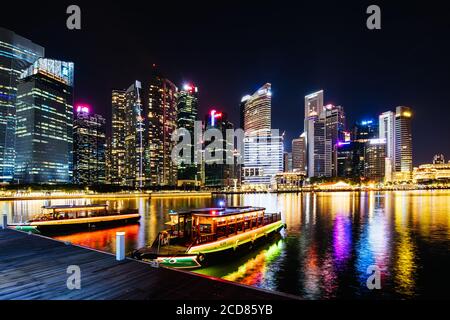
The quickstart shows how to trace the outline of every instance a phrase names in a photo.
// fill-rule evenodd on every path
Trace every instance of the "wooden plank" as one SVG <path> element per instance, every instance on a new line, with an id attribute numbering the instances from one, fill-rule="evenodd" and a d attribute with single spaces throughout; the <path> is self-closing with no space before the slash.
<path id="1" fill-rule="evenodd" d="M 166 268 L 152 268 L 149 264 L 129 259 L 122 261 L 116 261 L 113 255 L 69 244 L 44 237 L 8 229 L 0 231 L 0 299 L 58 299 L 93 299 L 97 300 L 110 299 L 133 299 L 137 300 L 154 299 L 196 300 L 195 299 L 222 300 L 291 299 L 296 297 L 262 290 L 190 273 Z M 81 270 L 81 290 L 69 290 L 65 284 L 69 275 L 66 272 L 68 265 L 78 265 Z"/>

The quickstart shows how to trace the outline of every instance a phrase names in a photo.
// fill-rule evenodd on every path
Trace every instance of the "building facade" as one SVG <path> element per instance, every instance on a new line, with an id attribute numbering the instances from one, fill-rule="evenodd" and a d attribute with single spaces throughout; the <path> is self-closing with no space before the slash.
<path id="1" fill-rule="evenodd" d="M 344 109 L 342 106 L 327 105 L 325 108 L 325 176 L 328 177 L 337 176 L 337 171 L 335 167 L 336 153 L 336 147 L 337 143 L 345 140 L 344 133 L 346 129 L 346 121 Z"/>
<path id="2" fill-rule="evenodd" d="M 78 105 L 75 110 L 73 131 L 74 149 L 74 183 L 80 185 L 98 185 L 105 184 L 106 180 L 106 135 L 105 120 L 101 115 L 95 114 L 91 114 L 89 107 Z"/>
<path id="3" fill-rule="evenodd" d="M 243 185 L 266 188 L 275 183 L 274 179 L 276 174 L 283 171 L 283 154 L 284 150 L 283 143 L 283 137 L 275 130 L 271 130 L 271 84 L 267 83 L 252 95 L 248 95 L 243 98 L 241 103 L 245 103 L 242 108 L 242 113 L 245 137 L 244 140 L 244 162 L 242 180 Z"/>
<path id="4" fill-rule="evenodd" d="M 71 183 L 73 176 L 73 77 L 74 67 L 73 63 L 41 58 L 23 72 L 18 87 L 18 92 L 16 108 L 17 113 L 16 142 L 16 155 L 14 179 L 19 183 Z"/>
<path id="5" fill-rule="evenodd" d="M 16 107 L 18 81 L 22 72 L 32 64 L 39 58 L 44 57 L 44 48 L 20 36 L 9 30 L 0 27 L 0 183 L 12 182 L 14 174 L 15 154 Z"/>
<path id="6" fill-rule="evenodd" d="M 395 158 L 394 156 L 395 164 L 395 180 L 408 181 L 412 179 L 413 164 L 412 153 L 412 112 L 411 108 L 403 106 L 396 107 L 395 122 Z"/>
<path id="7" fill-rule="evenodd" d="M 171 157 L 172 150 L 175 144 L 172 140 L 172 136 L 177 127 L 177 95 L 178 89 L 172 82 L 160 74 L 155 66 L 152 71 L 152 74 L 149 86 L 148 111 L 148 127 L 147 142 L 148 146 L 147 155 L 148 171 L 147 175 L 149 179 L 147 183 L 152 186 L 175 186 L 177 177 L 177 168 Z"/>
<path id="8" fill-rule="evenodd" d="M 386 139 L 370 139 L 366 142 L 365 153 L 365 177 L 370 180 L 379 183 L 384 181 L 385 177 L 385 170 L 386 148 Z"/>
<path id="9" fill-rule="evenodd" d="M 109 154 L 108 173 L 107 177 L 108 183 L 115 185 L 124 185 L 125 183 L 125 130 L 125 122 L 126 117 L 125 110 L 125 100 L 126 90 L 112 90 L 112 99 L 111 104 L 112 108 L 111 133 L 111 142 L 109 148 Z"/>
<path id="10" fill-rule="evenodd" d="M 305 103 L 304 107 L 305 111 L 304 125 L 306 137 L 307 153 L 306 152 L 307 160 L 307 169 L 308 177 L 320 177 L 325 176 L 325 124 L 324 101 L 324 94 L 323 90 L 321 90 L 305 96 Z"/>
<path id="11" fill-rule="evenodd" d="M 140 81 L 136 81 L 125 91 L 125 130 L 124 145 L 125 149 L 124 160 L 124 185 L 136 188 L 142 188 L 145 186 L 146 178 L 144 170 L 146 165 L 144 157 L 145 155 L 145 144 L 144 137 L 145 131 L 143 113 L 142 98 L 141 94 L 142 86 Z"/>
<path id="12" fill-rule="evenodd" d="M 302 133 L 299 138 L 293 139 L 292 142 L 292 170 L 295 171 L 302 172 L 306 172 L 306 166 L 307 168 L 306 159 L 306 133 Z"/>

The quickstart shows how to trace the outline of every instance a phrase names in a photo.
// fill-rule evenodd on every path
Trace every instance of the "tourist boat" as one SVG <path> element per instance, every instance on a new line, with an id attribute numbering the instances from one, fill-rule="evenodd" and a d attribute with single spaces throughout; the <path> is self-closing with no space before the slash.
<path id="1" fill-rule="evenodd" d="M 133 252 L 133 258 L 161 265 L 177 268 L 196 268 L 218 262 L 232 255 L 245 254 L 261 243 L 275 235 L 285 226 L 281 219 L 281 213 L 266 213 L 265 208 L 257 207 L 229 207 L 227 208 L 208 208 L 177 212 L 173 211 L 169 213 L 170 221 L 166 223 L 170 228 L 160 232 L 151 246 L 139 249 Z"/>
<path id="2" fill-rule="evenodd" d="M 65 205 L 43 206 L 41 214 L 35 216 L 30 220 L 24 223 L 9 224 L 8 226 L 17 230 L 26 231 L 48 233 L 55 233 L 72 231 L 82 229 L 100 228 L 113 225 L 118 225 L 138 222 L 140 218 L 140 214 L 136 210 L 114 211 L 108 211 L 108 204 L 91 204 L 87 205 Z"/>

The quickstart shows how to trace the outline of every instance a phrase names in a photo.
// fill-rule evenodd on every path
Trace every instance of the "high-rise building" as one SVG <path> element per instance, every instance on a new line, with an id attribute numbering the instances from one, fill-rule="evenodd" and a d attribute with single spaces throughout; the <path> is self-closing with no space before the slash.
<path id="1" fill-rule="evenodd" d="M 228 121 L 226 113 L 215 110 L 211 110 L 205 117 L 205 130 L 216 129 L 221 132 L 221 137 L 215 137 L 210 140 L 212 141 L 205 141 L 205 186 L 219 188 L 233 186 L 233 169 L 234 165 L 230 162 L 234 160 L 233 155 L 234 147 L 233 142 L 227 140 L 226 129 L 233 129 L 233 124 Z"/>
<path id="2" fill-rule="evenodd" d="M 403 106 L 396 107 L 395 122 L 395 172 L 396 180 L 408 181 L 412 179 L 413 164 L 412 153 L 412 125 L 411 127 L 412 112 L 411 108 Z"/>
<path id="3" fill-rule="evenodd" d="M 336 175 L 339 177 L 358 179 L 364 176 L 365 172 L 364 163 L 365 165 L 365 148 L 366 142 L 352 141 L 347 141 L 343 142 L 338 142 L 336 148 L 336 153 L 335 166 L 337 171 Z"/>
<path id="4" fill-rule="evenodd" d="M 124 167 L 124 185 L 136 188 L 141 188 L 145 186 L 146 177 L 144 171 L 145 161 L 144 157 L 145 153 L 145 149 L 144 132 L 145 134 L 141 92 L 142 86 L 140 81 L 135 81 L 127 90 L 125 93 L 125 131 L 124 144 L 125 148 Z"/>
<path id="5" fill-rule="evenodd" d="M 111 135 L 111 143 L 109 148 L 110 156 L 108 171 L 108 183 L 115 185 L 125 185 L 125 139 L 126 133 L 125 124 L 126 120 L 125 105 L 125 100 L 126 90 L 112 90 L 112 112 Z"/>
<path id="6" fill-rule="evenodd" d="M 379 129 L 377 121 L 373 119 L 369 119 L 367 120 L 359 121 L 354 124 L 352 135 L 352 140 L 355 141 L 362 142 L 366 142 L 371 139 L 374 139 L 379 138 Z"/>
<path id="7" fill-rule="evenodd" d="M 242 114 L 245 134 L 244 143 L 244 164 L 242 180 L 243 184 L 250 186 L 258 186 L 267 187 L 274 183 L 276 174 L 283 171 L 283 137 L 275 131 L 271 131 L 271 84 L 267 83 L 252 95 L 248 95 L 243 98 L 241 103 L 245 103 Z"/>
<path id="8" fill-rule="evenodd" d="M 22 37 L 11 31 L 0 27 L 0 183 L 11 182 L 14 174 L 15 152 L 16 105 L 17 91 L 18 80 L 22 72 L 38 59 L 44 56 L 44 48 Z"/>
<path id="9" fill-rule="evenodd" d="M 386 152 L 386 139 L 370 139 L 366 142 L 365 153 L 365 177 L 370 180 L 377 182 L 383 182 L 385 178 L 385 172 L 386 164 L 385 166 Z"/>
<path id="10" fill-rule="evenodd" d="M 338 142 L 341 142 L 345 140 L 344 134 L 346 127 L 346 120 L 343 106 L 335 106 L 330 104 L 325 107 L 325 177 L 337 176 L 337 171 L 335 167 L 336 153 L 336 146 Z"/>
<path id="11" fill-rule="evenodd" d="M 106 170 L 105 165 L 105 152 L 106 142 L 105 119 L 100 115 L 96 114 L 92 114 L 88 106 L 78 105 L 75 110 L 74 124 L 73 129 L 74 151 L 74 183 L 81 185 L 88 185 L 105 184 L 105 174 Z"/>
<path id="12" fill-rule="evenodd" d="M 292 170 L 297 172 L 306 172 L 306 133 L 302 133 L 299 138 L 293 139 L 292 142 Z"/>
<path id="13" fill-rule="evenodd" d="M 177 94 L 177 125 L 178 129 L 184 128 L 190 135 L 190 149 L 191 155 L 189 163 L 182 163 L 178 165 L 177 172 L 177 182 L 178 186 L 185 185 L 200 185 L 201 183 L 200 170 L 199 163 L 196 163 L 194 155 L 195 149 L 195 145 L 200 141 L 194 141 L 195 137 L 194 135 L 195 123 L 198 119 L 198 88 L 191 84 L 186 84 Z"/>
<path id="14" fill-rule="evenodd" d="M 74 67 L 73 63 L 41 58 L 23 72 L 18 87 L 18 92 L 16 108 L 17 114 L 16 141 L 16 158 L 14 179 L 19 183 L 72 183 L 73 147 L 73 73 Z"/>
<path id="15" fill-rule="evenodd" d="M 148 136 L 147 134 L 148 152 L 147 156 L 149 185 L 154 186 L 176 186 L 177 170 L 176 166 L 171 157 L 172 150 L 176 143 L 172 140 L 172 136 L 177 126 L 177 87 L 169 80 L 160 74 L 156 67 L 153 67 L 149 88 L 148 117 Z"/>
<path id="16" fill-rule="evenodd" d="M 325 125 L 324 98 L 324 94 L 323 90 L 321 90 L 305 96 L 305 111 L 304 126 L 306 135 L 307 151 L 307 177 L 318 177 L 325 176 Z"/>
<path id="17" fill-rule="evenodd" d="M 383 112 L 379 117 L 379 138 L 386 140 L 386 166 L 385 170 L 386 182 L 392 181 L 395 161 L 395 113 L 391 111 Z"/>

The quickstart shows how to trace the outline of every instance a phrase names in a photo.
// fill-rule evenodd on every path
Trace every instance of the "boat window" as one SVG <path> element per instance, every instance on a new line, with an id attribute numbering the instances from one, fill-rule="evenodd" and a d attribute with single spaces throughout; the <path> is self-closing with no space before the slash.
<path id="1" fill-rule="evenodd" d="M 200 231 L 200 233 L 211 233 L 212 231 L 211 224 L 201 224 L 199 225 Z"/>
<path id="2" fill-rule="evenodd" d="M 217 237 L 219 238 L 227 236 L 226 231 L 226 226 L 219 226 L 221 227 L 217 227 Z"/>

